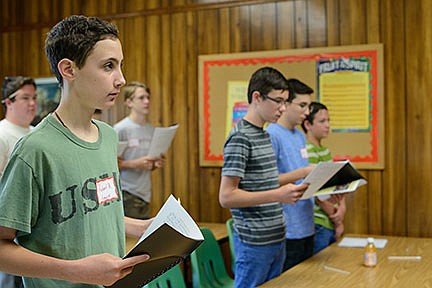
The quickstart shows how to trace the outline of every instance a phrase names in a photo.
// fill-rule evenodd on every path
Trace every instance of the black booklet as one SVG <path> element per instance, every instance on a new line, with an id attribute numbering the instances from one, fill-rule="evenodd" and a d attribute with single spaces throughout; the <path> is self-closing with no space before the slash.
<path id="1" fill-rule="evenodd" d="M 121 279 L 112 285 L 106 287 L 121 288 L 136 288 L 141 287 L 165 272 L 183 260 L 195 250 L 204 240 L 204 238 L 198 226 L 192 218 L 174 197 L 171 194 L 149 227 L 137 243 L 127 254 L 124 258 L 145 254 L 150 255 L 150 259 L 135 266 L 132 273 Z"/>
<path id="2" fill-rule="evenodd" d="M 320 162 L 307 176 L 302 183 L 308 183 L 309 185 L 308 189 L 306 190 L 301 199 L 306 199 L 314 196 L 329 195 L 329 194 L 353 192 L 360 186 L 367 184 L 367 182 L 355 167 L 348 161 L 341 161 L 337 162 Z"/>

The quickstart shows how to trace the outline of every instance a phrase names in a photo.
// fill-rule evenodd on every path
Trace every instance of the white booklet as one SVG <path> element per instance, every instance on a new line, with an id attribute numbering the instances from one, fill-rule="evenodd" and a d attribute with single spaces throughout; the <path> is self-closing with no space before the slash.
<path id="1" fill-rule="evenodd" d="M 135 266 L 132 273 L 121 279 L 110 287 L 122 288 L 141 287 L 168 270 L 183 260 L 195 250 L 204 240 L 201 230 L 193 219 L 174 197 L 171 194 L 168 199 L 162 207 L 146 231 L 141 237 L 136 244 L 127 254 L 124 258 L 145 254 L 150 255 L 150 259 Z"/>
<path id="2" fill-rule="evenodd" d="M 166 153 L 168 150 L 171 144 L 176 133 L 177 129 L 179 126 L 179 124 L 177 124 L 167 127 L 156 127 L 153 134 L 149 152 L 147 156 L 152 157 L 160 157 L 161 153 Z"/>
<path id="3" fill-rule="evenodd" d="M 315 196 L 327 195 L 331 194 L 353 192 L 360 186 L 367 184 L 367 182 L 354 166 L 348 161 L 341 161 L 337 162 L 320 162 L 307 176 L 302 183 L 308 183 L 309 185 L 308 189 L 306 190 L 301 199 L 306 199 Z"/>

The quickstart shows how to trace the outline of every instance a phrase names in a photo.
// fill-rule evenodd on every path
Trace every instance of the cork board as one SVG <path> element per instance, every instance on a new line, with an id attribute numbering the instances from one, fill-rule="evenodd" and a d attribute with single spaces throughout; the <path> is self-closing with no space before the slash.
<path id="1" fill-rule="evenodd" d="M 199 68 L 200 166 L 223 166 L 223 146 L 230 128 L 247 111 L 247 84 L 252 73 L 263 66 L 271 66 L 279 70 L 288 78 L 297 78 L 314 89 L 313 100 L 321 102 L 328 106 L 331 120 L 332 134 L 322 143 L 331 149 L 334 160 L 349 159 L 358 169 L 383 169 L 384 165 L 383 80 L 383 67 L 382 44 L 371 45 L 345 46 L 318 48 L 285 50 L 229 54 L 199 55 Z"/>

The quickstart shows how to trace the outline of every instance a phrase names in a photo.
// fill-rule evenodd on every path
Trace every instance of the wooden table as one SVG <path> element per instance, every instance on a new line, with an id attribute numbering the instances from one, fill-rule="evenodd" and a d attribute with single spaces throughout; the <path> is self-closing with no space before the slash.
<path id="1" fill-rule="evenodd" d="M 315 287 L 347 288 L 368 287 L 398 287 L 403 288 L 432 287 L 432 238 L 389 237 L 391 236 L 375 236 L 375 238 L 383 238 L 388 239 L 387 245 L 382 249 L 378 249 L 378 259 L 376 268 L 368 268 L 363 266 L 363 248 L 356 248 L 338 247 L 336 243 L 310 258 L 287 271 L 278 277 L 271 280 L 259 287 Z M 386 257 L 395 255 L 400 256 L 421 256 L 422 260 L 390 260 Z M 349 272 L 348 274 L 326 270 L 324 266 L 338 269 Z M 354 237 L 368 237 L 365 235 L 347 235 Z"/>

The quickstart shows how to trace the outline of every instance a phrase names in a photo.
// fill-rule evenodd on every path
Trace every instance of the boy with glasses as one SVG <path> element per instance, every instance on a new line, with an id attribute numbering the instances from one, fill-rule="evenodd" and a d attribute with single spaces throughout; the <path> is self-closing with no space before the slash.
<path id="1" fill-rule="evenodd" d="M 47 34 L 45 49 L 51 68 L 61 86 L 61 101 L 54 113 L 47 116 L 27 135 L 20 139 L 11 155 L 0 182 L 0 263 L 0 271 L 22 276 L 25 288 L 100 288 L 104 285 L 110 285 L 132 272 L 133 266 L 149 259 L 148 254 L 122 259 L 125 253 L 125 234 L 131 237 L 140 237 L 150 224 L 150 220 L 141 220 L 124 217 L 117 159 L 118 138 L 114 130 L 104 122 L 92 120 L 95 109 L 107 109 L 113 106 L 125 81 L 121 68 L 123 61 L 123 54 L 118 31 L 116 26 L 98 18 L 73 15 L 62 20 Z"/>
<path id="2" fill-rule="evenodd" d="M 34 118 L 36 113 L 37 105 L 36 85 L 34 79 L 29 77 L 18 76 L 16 77 L 5 77 L 2 88 L 2 103 L 5 113 L 5 119 L 0 121 L 0 178 L 3 172 L 9 157 L 17 141 L 22 137 L 29 133 L 33 127 L 30 125 Z M 5 288 L 11 288 L 22 287 L 21 277 L 15 276 L 0 272 L 0 287 Z"/>
<path id="3" fill-rule="evenodd" d="M 277 122 L 268 126 L 266 130 L 269 133 L 276 158 L 278 170 L 280 174 L 290 175 L 290 179 L 284 179 L 298 184 L 311 171 L 314 166 L 309 165 L 306 147 L 306 140 L 305 136 L 296 126 L 301 124 L 307 116 L 309 112 L 308 108 L 311 102 L 311 96 L 313 89 L 297 79 L 288 79 L 288 85 L 289 97 L 286 105 L 286 109 Z M 314 237 L 314 203 L 313 198 L 301 200 L 294 204 L 283 204 L 283 212 L 286 222 L 286 258 L 283 269 L 284 271 L 288 269 L 313 255 Z"/>
<path id="4" fill-rule="evenodd" d="M 33 78 L 19 76 L 15 77 L 5 77 L 2 88 L 2 103 L 5 113 L 5 119 L 0 121 L 0 177 L 2 174 L 8 158 L 16 142 L 23 136 L 29 133 L 32 126 L 30 125 L 34 118 L 36 113 L 37 105 L 36 85 Z"/>
<path id="5" fill-rule="evenodd" d="M 276 161 L 268 133 L 264 131 L 263 127 L 266 122 L 276 122 L 285 110 L 285 103 L 288 97 L 288 87 L 286 78 L 276 69 L 269 67 L 263 67 L 254 72 L 249 82 L 248 91 L 248 101 L 249 105 L 247 113 L 232 129 L 224 145 L 224 161 L 220 186 L 219 199 L 221 206 L 230 209 L 232 215 L 234 232 L 233 234 L 236 263 L 235 272 L 235 287 L 255 287 L 275 277 L 280 275 L 285 257 L 285 222 L 282 212 L 282 203 L 295 203 L 303 194 L 307 188 L 307 184 L 295 185 L 282 183 L 279 178 Z"/>

